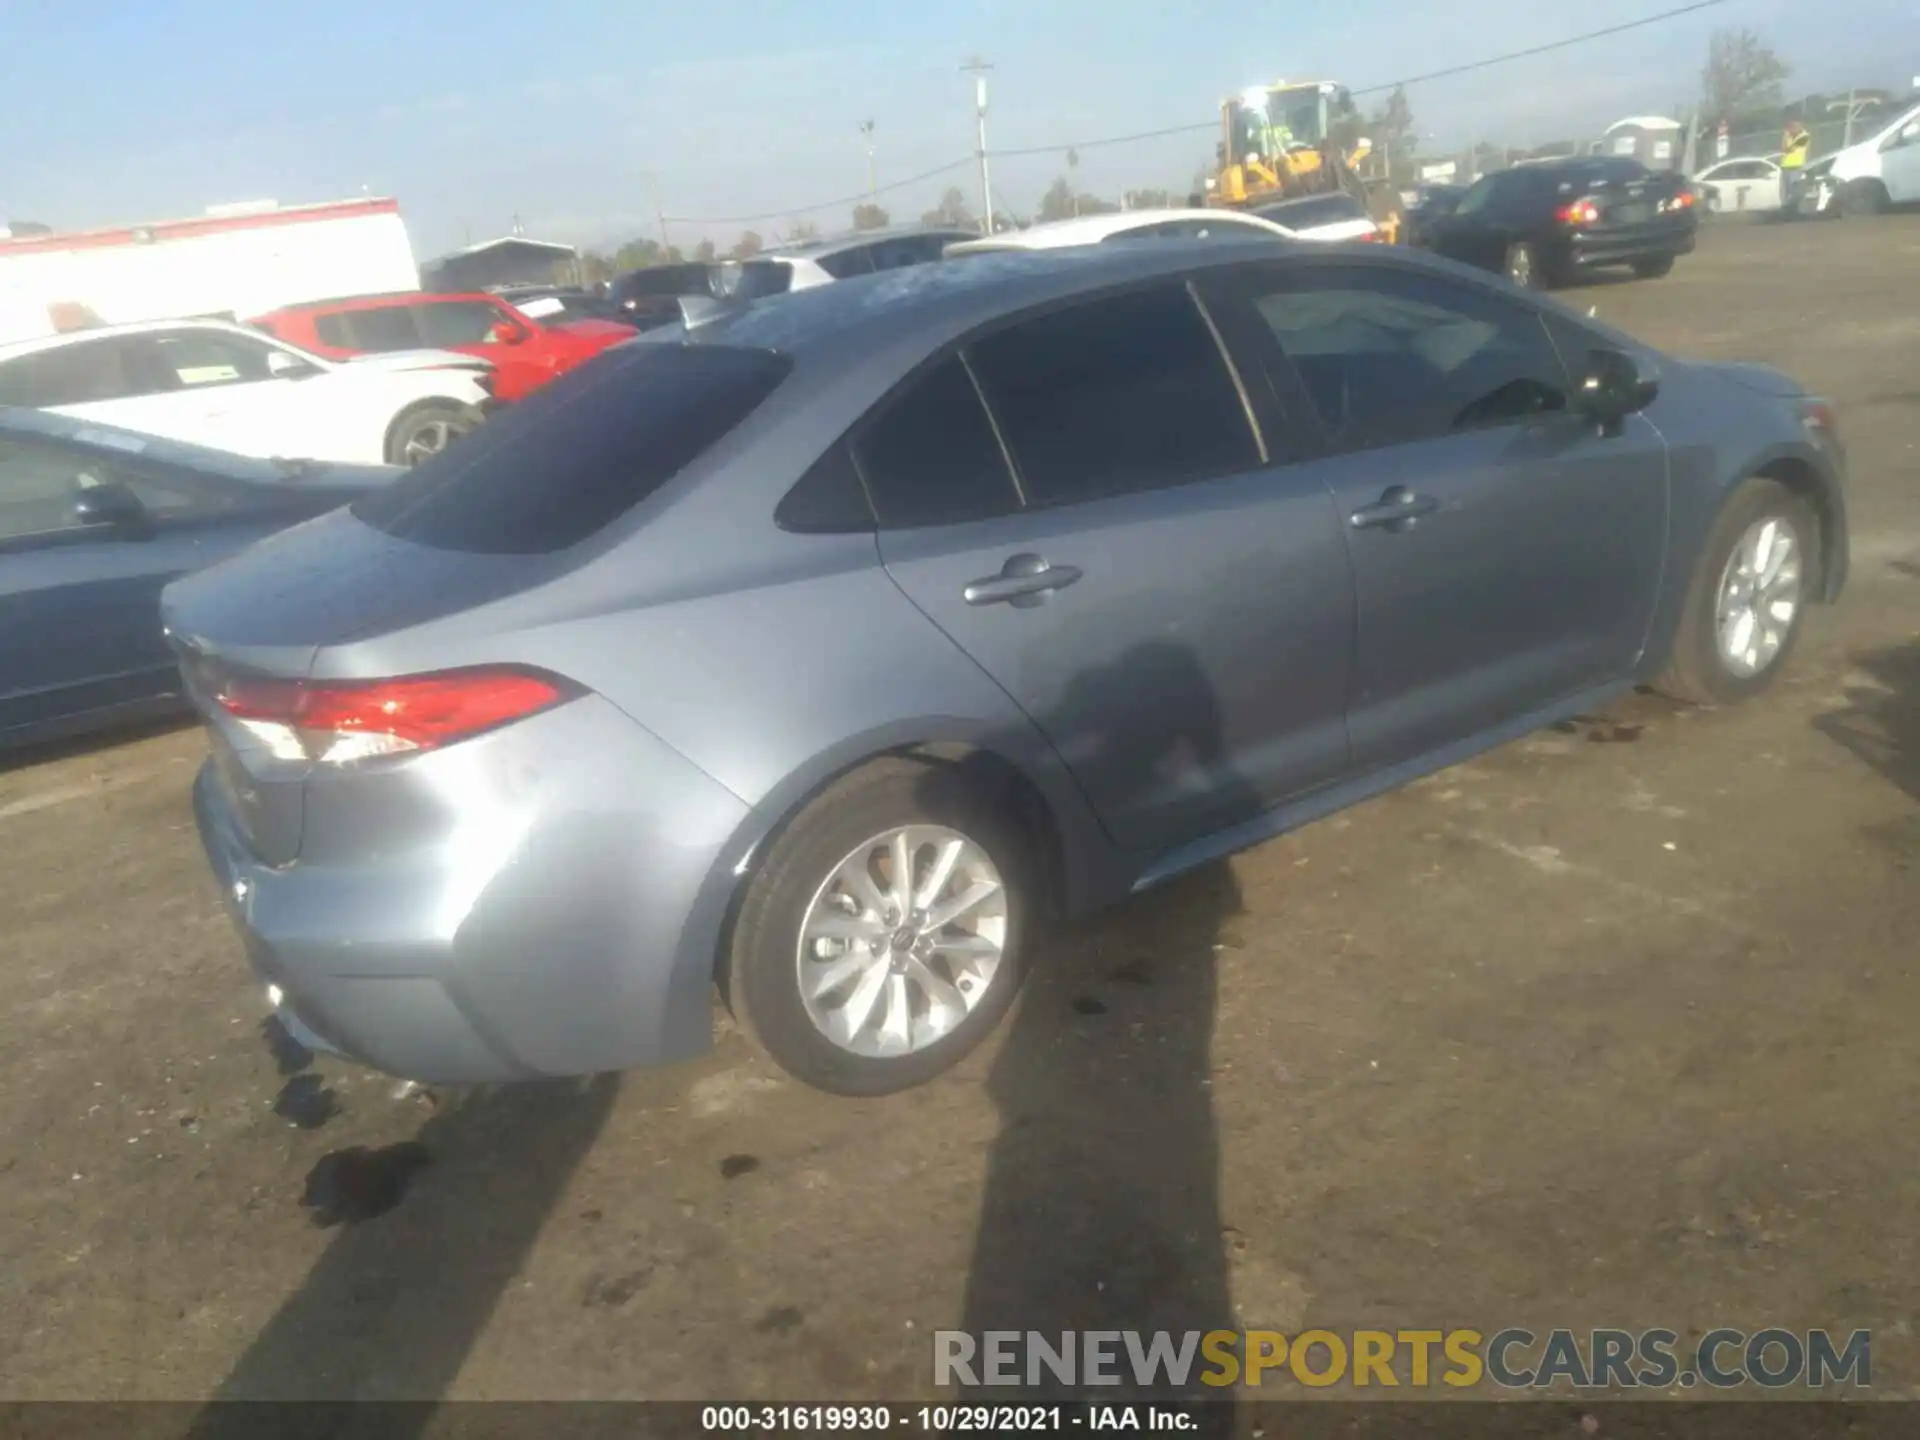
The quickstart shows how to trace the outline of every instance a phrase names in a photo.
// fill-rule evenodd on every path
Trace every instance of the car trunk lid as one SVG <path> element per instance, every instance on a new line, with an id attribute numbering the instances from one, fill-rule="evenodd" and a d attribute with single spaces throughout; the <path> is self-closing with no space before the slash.
<path id="1" fill-rule="evenodd" d="M 305 786 L 316 764 L 275 728 L 229 712 L 232 693 L 248 681 L 306 681 L 324 649 L 388 627 L 471 605 L 521 587 L 540 573 L 542 557 L 474 555 L 428 548 L 385 534 L 342 508 L 277 536 L 166 588 L 161 605 L 163 624 L 179 661 L 186 695 L 207 724 L 218 784 L 245 841 L 261 861 L 278 867 L 298 858 L 303 830 Z"/>

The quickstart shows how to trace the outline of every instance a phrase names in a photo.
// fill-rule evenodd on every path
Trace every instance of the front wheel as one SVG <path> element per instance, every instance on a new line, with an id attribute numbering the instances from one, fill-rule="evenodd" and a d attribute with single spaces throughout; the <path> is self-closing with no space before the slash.
<path id="1" fill-rule="evenodd" d="M 1891 208 L 1891 197 L 1883 183 L 1874 179 L 1862 179 L 1849 182 L 1843 187 L 1838 198 L 1838 212 L 1843 217 L 1852 217 L 1865 214 L 1884 214 Z"/>
<path id="2" fill-rule="evenodd" d="M 1024 832 L 946 767 L 899 758 L 848 775 L 804 808 L 770 848 L 743 899 L 721 979 L 729 1005 L 749 1037 L 782 1069 L 816 1088 L 843 1095 L 882 1095 L 921 1084 L 956 1064 L 988 1035 L 1017 995 L 1026 964 L 1025 941 L 1033 867 Z"/>
<path id="3" fill-rule="evenodd" d="M 1671 273 L 1676 261 L 1671 255 L 1659 258 L 1633 262 L 1632 267 L 1634 274 L 1641 279 L 1654 279 L 1663 277 Z"/>
<path id="4" fill-rule="evenodd" d="M 1806 502 L 1778 482 L 1755 477 L 1744 482 L 1728 499 L 1705 544 L 1677 626 L 1670 662 L 1655 687 L 1677 699 L 1703 705 L 1737 703 L 1763 691 L 1783 667 L 1799 635 L 1805 607 L 1814 591 L 1819 525 Z"/>
<path id="5" fill-rule="evenodd" d="M 416 466 L 441 453 L 461 437 L 477 427 L 479 416 L 471 408 L 451 402 L 433 402 L 418 406 L 404 413 L 391 428 L 386 446 L 388 464 L 410 467 Z"/>
<path id="6" fill-rule="evenodd" d="M 1506 253 L 1504 267 L 1508 280 L 1524 289 L 1545 290 L 1552 287 L 1553 277 L 1545 260 L 1534 245 L 1528 242 L 1517 242 L 1509 247 Z"/>

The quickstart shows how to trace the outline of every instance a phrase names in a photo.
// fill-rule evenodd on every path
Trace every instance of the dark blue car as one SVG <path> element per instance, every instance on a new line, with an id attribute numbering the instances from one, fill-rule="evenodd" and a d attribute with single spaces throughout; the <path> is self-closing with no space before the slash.
<path id="1" fill-rule="evenodd" d="M 338 507 L 400 471 L 256 460 L 34 410 L 0 407 L 0 749 L 163 713 L 181 704 L 179 672 L 162 632 L 157 598 L 168 581 L 237 552 L 262 537 Z"/>

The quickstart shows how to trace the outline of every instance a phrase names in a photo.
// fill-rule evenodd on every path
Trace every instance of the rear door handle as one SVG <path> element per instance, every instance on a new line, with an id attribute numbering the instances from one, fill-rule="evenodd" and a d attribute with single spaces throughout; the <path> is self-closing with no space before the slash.
<path id="1" fill-rule="evenodd" d="M 967 584 L 962 594 L 967 604 L 978 606 L 1009 602 L 1023 608 L 1041 603 L 1047 593 L 1075 583 L 1083 574 L 1079 568 L 1069 565 L 1051 565 L 1040 554 L 1022 553 L 1008 559 L 999 575 L 977 579 Z"/>
<path id="2" fill-rule="evenodd" d="M 1439 509 L 1439 501 L 1433 497 L 1419 494 L 1405 487 L 1395 486 L 1386 491 L 1379 502 L 1361 508 L 1351 513 L 1350 522 L 1355 529 L 1380 528 L 1395 534 L 1410 528 L 1417 520 Z"/>

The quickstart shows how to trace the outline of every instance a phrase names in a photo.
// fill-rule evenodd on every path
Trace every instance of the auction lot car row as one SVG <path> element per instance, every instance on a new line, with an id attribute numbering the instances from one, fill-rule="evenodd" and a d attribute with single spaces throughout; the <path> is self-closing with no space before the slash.
<path id="1" fill-rule="evenodd" d="M 1203 1329 L 1235 1312 L 1285 1331 L 1359 1318 L 1395 1329 L 1533 1296 L 1554 1327 L 1614 1325 L 1629 1305 L 1693 1328 L 1873 1330 L 1876 1384 L 1913 1385 L 1920 1369 L 1896 1323 L 1915 1297 L 1885 1256 L 1914 1244 L 1896 1100 L 1915 1080 L 1906 1022 L 1915 996 L 1899 938 L 1913 932 L 1910 573 L 1920 562 L 1920 514 L 1899 479 L 1912 424 L 1894 376 L 1910 332 L 1882 299 L 1913 259 L 1916 236 L 1901 216 L 1819 241 L 1818 328 L 1751 299 L 1814 229 L 1712 235 L 1677 278 L 1583 293 L 1614 326 L 1679 352 L 1771 363 L 1819 388 L 1847 434 L 1855 573 L 1841 607 L 1809 615 L 1807 644 L 1764 706 L 1695 712 L 1639 697 L 1540 734 L 1128 903 L 1110 919 L 1036 932 L 1030 990 L 1005 1030 L 947 1081 L 882 1101 L 829 1105 L 784 1082 L 731 1035 L 695 1065 L 567 1091 L 508 1091 L 427 1113 L 345 1066 L 318 1072 L 339 1113 L 316 1134 L 282 1130 L 220 899 L 207 886 L 182 799 L 202 742 L 184 734 L 19 766 L 0 779 L 20 1046 L 7 1047 L 16 1168 L 3 1200 L 16 1275 L 59 1307 L 3 1342 L 36 1393 L 284 1394 L 315 1382 L 375 1393 L 911 1394 L 926 1383 L 930 1328 L 1088 1327 Z M 300 1176 L 327 1150 L 404 1159 L 416 1137 L 436 1164 L 393 1191 L 307 1187 L 317 1213 L 382 1217 L 332 1233 L 305 1226 Z M 509 776 L 462 769 L 439 794 L 497 800 L 463 865 L 538 829 L 540 784 L 567 751 Z M 547 580 L 541 556 L 495 555 L 442 570 L 478 599 L 516 567 Z M 1207 739 L 1191 724 L 1155 757 L 1175 776 Z M 385 570 L 370 559 L 328 604 L 392 603 L 357 584 Z M 277 613 L 261 604 L 244 641 L 271 650 Z M 617 844 L 604 829 L 571 851 L 591 870 Z M 445 625 L 427 597 L 382 622 Z M 782 693 L 785 714 L 813 707 L 797 681 Z M 850 553 L 894 540 L 824 535 Z M 515 947 L 559 953 L 550 929 Z"/>

